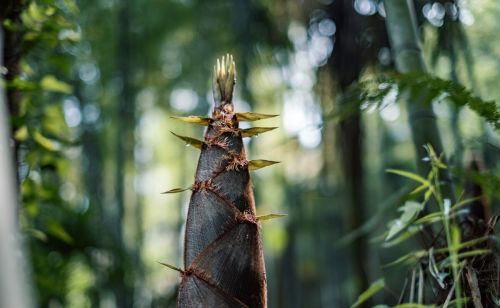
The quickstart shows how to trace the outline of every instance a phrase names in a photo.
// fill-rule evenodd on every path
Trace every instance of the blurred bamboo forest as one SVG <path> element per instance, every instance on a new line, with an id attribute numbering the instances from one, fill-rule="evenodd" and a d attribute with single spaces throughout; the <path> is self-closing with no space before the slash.
<path id="1" fill-rule="evenodd" d="M 425 88 L 433 107 L 456 196 L 462 196 L 469 184 L 481 190 L 490 213 L 500 213 L 500 148 L 498 103 L 500 99 L 500 6 L 497 0 L 410 0 L 415 9 L 427 73 L 396 74 L 395 55 L 388 36 L 384 3 L 377 0 L 227 0 L 1 0 L 0 9 L 3 32 L 3 64 L 1 68 L 17 175 L 9 180 L 18 184 L 21 202 L 15 209 L 26 252 L 27 281 L 36 307 L 175 307 L 179 274 L 164 267 L 159 262 L 182 266 L 183 236 L 189 193 L 160 194 L 170 188 L 191 186 L 199 152 L 176 139 L 169 131 L 202 139 L 203 130 L 171 119 L 175 115 L 207 115 L 212 107 L 211 76 L 215 59 L 229 52 L 234 55 L 237 67 L 235 110 L 279 114 L 279 118 L 266 119 L 264 124 L 280 128 L 246 142 L 249 157 L 282 161 L 279 165 L 252 173 L 258 214 L 285 213 L 287 217 L 262 223 L 267 275 L 269 307 L 349 307 L 378 277 L 385 277 L 385 292 L 377 293 L 372 303 L 397 304 L 404 282 L 411 274 L 408 268 L 383 266 L 419 244 L 413 237 L 394 247 L 383 247 L 384 233 L 413 188 L 412 182 L 385 171 L 391 169 L 418 171 L 421 158 L 415 150 L 406 102 Z"/>

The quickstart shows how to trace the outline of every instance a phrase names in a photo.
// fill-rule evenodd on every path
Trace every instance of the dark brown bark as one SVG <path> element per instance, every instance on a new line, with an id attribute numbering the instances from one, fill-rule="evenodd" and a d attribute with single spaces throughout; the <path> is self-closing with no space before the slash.
<path id="1" fill-rule="evenodd" d="M 125 279 L 132 270 L 130 256 L 125 243 L 123 232 L 123 220 L 125 215 L 126 187 L 129 183 L 126 182 L 127 171 L 133 162 L 134 135 L 135 119 L 135 107 L 133 95 L 133 87 L 131 79 L 131 54 L 130 33 L 131 13 L 130 9 L 132 4 L 132 0 L 121 0 L 118 13 L 119 30 L 117 56 L 118 72 L 122 82 L 122 89 L 117 101 L 116 134 L 116 162 L 115 189 L 116 211 L 112 218 L 112 227 L 113 241 L 111 245 L 115 247 L 116 261 L 111 272 L 111 283 L 118 307 L 133 307 L 134 296 L 132 281 Z"/>
<path id="2" fill-rule="evenodd" d="M 20 15 L 23 9 L 23 0 L 7 0 L 0 5 L 0 26 L 3 27 L 5 38 L 3 53 L 3 63 L 7 70 L 5 77 L 6 82 L 9 83 L 13 81 L 20 73 L 20 61 L 22 54 L 22 33 L 20 30 L 21 23 Z M 8 110 L 11 120 L 18 116 L 22 95 L 20 90 L 8 86 L 6 93 Z M 14 140 L 14 153 L 15 165 L 18 166 L 18 158 L 19 142 Z M 11 20 L 12 29 L 7 29 L 2 25 L 5 20 Z M 16 127 L 11 124 L 13 134 Z M 18 183 L 20 179 L 16 176 Z"/>

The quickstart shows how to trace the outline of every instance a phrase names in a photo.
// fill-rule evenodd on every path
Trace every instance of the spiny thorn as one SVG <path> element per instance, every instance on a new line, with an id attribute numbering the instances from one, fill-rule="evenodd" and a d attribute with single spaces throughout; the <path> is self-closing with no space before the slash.
<path id="1" fill-rule="evenodd" d="M 175 266 L 165 263 L 157 261 L 160 264 L 164 266 L 166 266 L 166 267 L 179 272 L 182 274 L 184 274 L 185 271 Z"/>
<path id="2" fill-rule="evenodd" d="M 269 214 L 265 215 L 260 215 L 255 218 L 259 221 L 261 221 L 269 220 L 273 219 L 285 217 L 288 215 L 286 214 Z"/>

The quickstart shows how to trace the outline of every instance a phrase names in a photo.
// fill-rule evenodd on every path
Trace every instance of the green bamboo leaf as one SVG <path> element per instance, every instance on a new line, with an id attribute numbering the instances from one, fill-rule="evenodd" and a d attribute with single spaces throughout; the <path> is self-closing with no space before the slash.
<path id="1" fill-rule="evenodd" d="M 266 215 L 261 215 L 256 217 L 258 221 L 273 220 L 271 219 L 281 218 L 287 216 L 287 214 L 268 214 Z"/>
<path id="2" fill-rule="evenodd" d="M 277 128 L 278 127 L 251 127 L 253 128 L 241 129 L 240 130 L 242 137 L 250 137 L 255 136 L 259 134 L 273 130 Z"/>
<path id="3" fill-rule="evenodd" d="M 194 116 L 188 116 L 184 117 L 176 116 L 171 116 L 171 118 L 172 118 L 189 123 L 198 124 L 198 125 L 207 126 L 209 123 L 211 119 L 206 117 Z"/>
<path id="4" fill-rule="evenodd" d="M 46 234 L 38 229 L 30 228 L 23 231 L 27 233 L 28 234 L 30 234 L 35 238 L 41 241 L 46 242 L 47 242 L 48 238 Z"/>
<path id="5" fill-rule="evenodd" d="M 189 145 L 201 150 L 203 145 L 203 141 L 193 138 L 176 134 L 172 132 L 171 132 L 173 135 L 182 140 L 186 142 L 186 145 L 190 146 Z"/>
<path id="6" fill-rule="evenodd" d="M 248 162 L 248 169 L 251 171 L 256 170 L 269 166 L 279 163 L 280 162 L 275 161 L 263 160 L 252 160 Z"/>
<path id="7" fill-rule="evenodd" d="M 158 263 L 166 267 L 179 272 L 182 273 L 184 273 L 184 271 L 177 267 L 167 263 L 159 262 Z"/>
<path id="8" fill-rule="evenodd" d="M 236 114 L 238 121 L 253 121 L 270 118 L 278 116 L 279 115 L 268 114 L 254 113 L 250 112 L 246 112 L 244 113 L 236 113 Z"/>
<path id="9" fill-rule="evenodd" d="M 479 197 L 475 197 L 466 199 L 459 202 L 458 202 L 451 207 L 451 210 L 455 210 L 463 206 L 473 202 L 481 199 L 480 195 Z"/>
<path id="10" fill-rule="evenodd" d="M 413 180 L 419 182 L 427 187 L 430 186 L 430 182 L 417 174 L 406 171 L 394 169 L 387 169 L 386 171 L 389 173 L 391 173 L 399 175 Z"/>
<path id="11" fill-rule="evenodd" d="M 381 278 L 372 283 L 371 286 L 360 295 L 357 300 L 351 307 L 352 308 L 358 307 L 363 303 L 365 302 L 375 294 L 377 293 L 385 287 L 385 283 L 384 279 Z"/>
<path id="12" fill-rule="evenodd" d="M 468 251 L 456 254 L 457 262 L 462 259 L 489 254 L 493 251 L 489 249 L 477 249 L 475 250 Z M 439 267 L 443 268 L 451 266 L 450 265 L 452 260 L 449 255 L 448 257 L 444 259 L 439 262 Z"/>
<path id="13" fill-rule="evenodd" d="M 74 240 L 64 228 L 57 222 L 53 221 L 49 221 L 46 225 L 48 233 L 66 243 L 70 245 L 74 243 Z"/>
<path id="14" fill-rule="evenodd" d="M 415 251 L 402 256 L 395 260 L 382 266 L 385 267 L 389 267 L 397 265 L 404 263 L 416 262 L 417 261 L 421 258 L 427 256 L 427 251 L 423 250 L 418 250 L 420 251 Z"/>
<path id="15" fill-rule="evenodd" d="M 413 223 L 417 224 L 421 224 L 432 223 L 437 222 L 442 220 L 442 216 L 441 212 L 436 212 L 429 214 L 422 217 L 418 219 Z"/>
<path id="16" fill-rule="evenodd" d="M 163 194 L 178 193 L 188 190 L 192 189 L 190 187 L 188 188 L 176 188 L 160 193 Z"/>
<path id="17" fill-rule="evenodd" d="M 34 131 L 33 134 L 33 138 L 37 144 L 38 144 L 45 149 L 49 151 L 54 152 L 61 150 L 61 144 L 56 141 L 53 140 L 48 138 L 43 135 L 38 131 Z"/>
<path id="18" fill-rule="evenodd" d="M 399 208 L 398 210 L 403 212 L 400 217 L 392 222 L 390 227 L 389 232 L 385 240 L 387 241 L 394 237 L 397 234 L 406 228 L 411 222 L 420 212 L 423 208 L 425 204 L 412 201 L 406 201 L 404 205 Z"/>
<path id="19" fill-rule="evenodd" d="M 484 255 L 492 253 L 492 250 L 488 249 L 475 249 L 477 250 L 473 250 L 457 254 L 457 258 L 460 259 L 468 258 L 471 257 L 475 256 Z"/>
<path id="20" fill-rule="evenodd" d="M 64 93 L 67 94 L 71 94 L 73 90 L 72 86 L 55 78 L 53 75 L 45 75 L 40 82 L 40 84 L 41 88 L 48 91 Z"/>
<path id="21" fill-rule="evenodd" d="M 475 246 L 489 239 L 489 236 L 483 236 L 478 238 L 477 238 L 464 242 L 460 243 L 453 249 L 456 249 L 456 251 L 459 251 L 466 248 L 470 247 Z M 448 247 L 444 247 L 435 250 L 436 253 L 448 253 L 450 252 Z"/>
<path id="22" fill-rule="evenodd" d="M 409 193 L 411 195 L 413 195 L 418 193 L 427 188 L 428 188 L 428 185 L 424 184 L 420 185 Z"/>
<path id="23" fill-rule="evenodd" d="M 383 247 L 387 248 L 395 246 L 405 241 L 422 230 L 422 226 L 410 226 L 412 227 L 408 227 L 406 231 L 401 233 L 390 241 L 383 243 Z"/>
<path id="24" fill-rule="evenodd" d="M 391 307 L 394 308 L 434 308 L 437 306 L 431 305 L 426 305 L 414 303 L 402 303 L 404 304 L 399 304 L 395 306 Z"/>

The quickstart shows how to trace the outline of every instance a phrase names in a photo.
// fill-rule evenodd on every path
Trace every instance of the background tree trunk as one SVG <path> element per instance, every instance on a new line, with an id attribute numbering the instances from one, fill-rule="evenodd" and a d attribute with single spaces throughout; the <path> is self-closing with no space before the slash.
<path id="1" fill-rule="evenodd" d="M 26 281 L 24 255 L 17 227 L 17 209 L 18 201 L 15 176 L 15 172 L 11 142 L 8 115 L 4 93 L 4 81 L 2 77 L 0 85 L 0 307 L 16 307 L 23 308 L 32 306 L 30 294 L 30 288 Z M 0 28 L 0 60 L 3 47 L 3 32 Z"/>
<path id="2" fill-rule="evenodd" d="M 2 59 L 7 72 L 5 76 L 5 81 L 9 82 L 13 81 L 15 77 L 19 75 L 20 70 L 19 66 L 22 52 L 21 48 L 22 34 L 19 30 L 11 30 L 5 29 L 1 23 L 0 26 L 4 32 L 4 40 L 2 47 Z M 21 21 L 20 16 L 23 9 L 22 0 L 6 0 L 0 7 L 0 23 L 7 19 L 11 21 L 13 26 L 17 27 L 21 25 Z M 7 112 L 8 112 L 12 118 L 18 115 L 22 96 L 21 91 L 15 88 L 7 88 L 6 93 Z M 15 166 L 18 166 L 18 156 L 19 142 L 14 139 L 14 160 Z M 19 185 L 19 180 L 17 170 L 15 170 L 16 181 Z M 11 127 L 12 132 L 17 128 Z"/>
<path id="3" fill-rule="evenodd" d="M 417 31 L 415 11 L 411 0 L 385 0 L 385 8 L 387 13 L 386 24 L 397 69 L 399 73 L 418 72 L 426 73 L 426 69 L 422 53 L 420 39 Z M 422 160 L 427 154 L 424 146 L 429 143 L 439 155 L 444 151 L 436 121 L 436 117 L 433 110 L 432 105 L 426 102 L 426 90 L 421 90 L 418 97 L 409 97 L 406 99 L 411 131 L 416 152 L 418 172 L 425 177 L 429 171 L 429 164 Z M 443 197 L 450 199 L 453 203 L 454 199 L 453 189 L 449 173 L 443 172 L 442 179 L 446 184 L 443 188 Z"/>
<path id="4" fill-rule="evenodd" d="M 385 0 L 385 6 L 387 13 L 386 23 L 389 36 L 397 69 L 400 73 L 417 72 L 421 72 L 425 73 L 426 69 L 422 53 L 420 39 L 417 31 L 415 14 L 413 4 L 411 0 L 402 1 L 400 0 Z M 437 153 L 443 153 L 443 148 L 432 105 L 428 105 L 424 100 L 425 92 L 418 97 L 414 98 L 408 98 L 407 104 L 411 129 L 414 143 L 417 154 L 417 165 L 421 174 L 426 175 L 429 169 L 427 164 L 421 160 L 427 155 L 423 146 L 429 143 L 432 145 Z"/>

